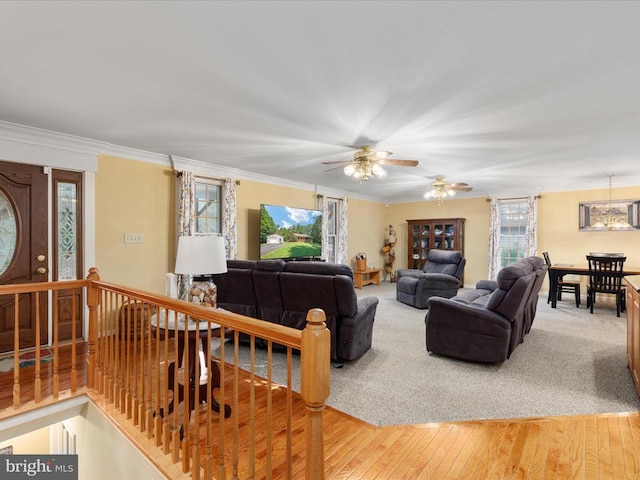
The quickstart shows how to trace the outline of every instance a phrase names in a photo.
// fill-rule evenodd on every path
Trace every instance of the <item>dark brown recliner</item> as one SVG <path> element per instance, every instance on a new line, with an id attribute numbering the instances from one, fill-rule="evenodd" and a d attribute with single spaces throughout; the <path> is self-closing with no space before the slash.
<path id="1" fill-rule="evenodd" d="M 531 300 L 530 295 L 537 276 L 532 264 L 527 261 L 519 261 L 500 270 L 495 283 L 496 287 L 492 292 L 469 303 L 437 297 L 431 297 L 429 309 L 425 319 L 426 327 L 426 347 L 429 352 L 475 362 L 494 363 L 505 361 L 521 341 L 524 328 L 525 312 Z"/>

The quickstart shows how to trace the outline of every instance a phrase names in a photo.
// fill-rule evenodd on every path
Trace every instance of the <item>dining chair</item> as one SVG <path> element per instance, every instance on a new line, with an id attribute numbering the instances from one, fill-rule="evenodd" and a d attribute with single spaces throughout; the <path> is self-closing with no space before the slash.
<path id="1" fill-rule="evenodd" d="M 575 299 L 576 307 L 580 307 L 580 295 L 581 297 L 580 288 L 580 281 L 565 280 L 563 276 L 558 278 L 557 285 L 557 291 L 555 292 L 557 300 L 562 300 L 562 293 L 570 293 L 574 295 Z M 550 267 L 551 263 L 550 258 L 548 252 L 543 252 L 542 254 L 546 264 Z M 551 302 L 553 293 L 550 288 L 547 303 Z"/>
<path id="2" fill-rule="evenodd" d="M 625 311 L 625 291 L 622 285 L 623 267 L 626 257 L 614 256 L 614 257 L 587 255 L 587 259 L 589 268 L 589 284 L 587 294 L 587 306 L 593 314 L 593 308 L 596 301 L 596 293 L 602 293 L 615 295 L 617 316 L 620 317 L 621 311 Z"/>

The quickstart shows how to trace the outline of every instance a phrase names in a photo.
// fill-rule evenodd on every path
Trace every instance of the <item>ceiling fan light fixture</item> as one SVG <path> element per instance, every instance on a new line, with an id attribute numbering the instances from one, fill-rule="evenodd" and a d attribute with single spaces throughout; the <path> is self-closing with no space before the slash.
<path id="1" fill-rule="evenodd" d="M 345 175 L 349 176 L 353 176 L 356 170 L 356 164 L 353 164 L 353 163 L 344 167 L 343 172 L 344 170 Z"/>
<path id="2" fill-rule="evenodd" d="M 386 177 L 387 173 L 385 169 L 378 163 L 374 162 L 372 165 L 371 170 L 373 175 L 377 177 L 382 178 Z"/>

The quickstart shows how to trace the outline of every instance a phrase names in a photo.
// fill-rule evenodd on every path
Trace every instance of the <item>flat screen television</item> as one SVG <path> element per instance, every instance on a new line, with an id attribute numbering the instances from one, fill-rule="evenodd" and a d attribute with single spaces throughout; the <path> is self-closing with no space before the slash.
<path id="1" fill-rule="evenodd" d="M 320 259 L 322 254 L 322 212 L 318 210 L 273 205 L 261 204 L 260 209 L 260 259 Z"/>

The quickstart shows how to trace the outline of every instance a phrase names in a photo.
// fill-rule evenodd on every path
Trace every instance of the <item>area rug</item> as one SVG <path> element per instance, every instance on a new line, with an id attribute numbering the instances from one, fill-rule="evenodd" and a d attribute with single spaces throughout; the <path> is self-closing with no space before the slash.
<path id="1" fill-rule="evenodd" d="M 360 359 L 344 363 L 343 368 L 331 368 L 330 395 L 326 404 L 374 425 L 420 424 L 434 422 L 533 417 L 638 411 L 640 403 L 626 360 L 626 315 L 616 316 L 615 302 L 599 301 L 592 315 L 584 304 L 578 309 L 572 299 L 560 302 L 555 310 L 546 303 L 546 294 L 541 294 L 532 330 L 503 364 L 477 364 L 427 353 L 425 343 L 425 310 L 416 309 L 395 300 L 395 285 L 383 281 L 380 286 L 371 285 L 357 290 L 358 296 L 377 296 L 379 300 L 373 332 L 373 346 Z M 274 358 L 273 378 L 276 383 L 286 383 L 285 357 L 276 351 Z M 264 350 L 256 351 L 256 374 L 266 378 L 266 358 Z M 293 355 L 293 388 L 299 392 L 299 355 Z M 241 352 L 240 359 L 243 369 L 249 364 L 248 352 Z"/>
<path id="2" fill-rule="evenodd" d="M 36 351 L 29 351 L 20 355 L 19 360 L 19 367 L 21 368 L 35 365 L 36 359 Z M 14 367 L 14 356 L 10 355 L 0 359 L 0 372 L 5 372 L 12 371 Z M 53 360 L 53 352 L 48 349 L 40 349 L 40 363 L 47 363 Z"/>

